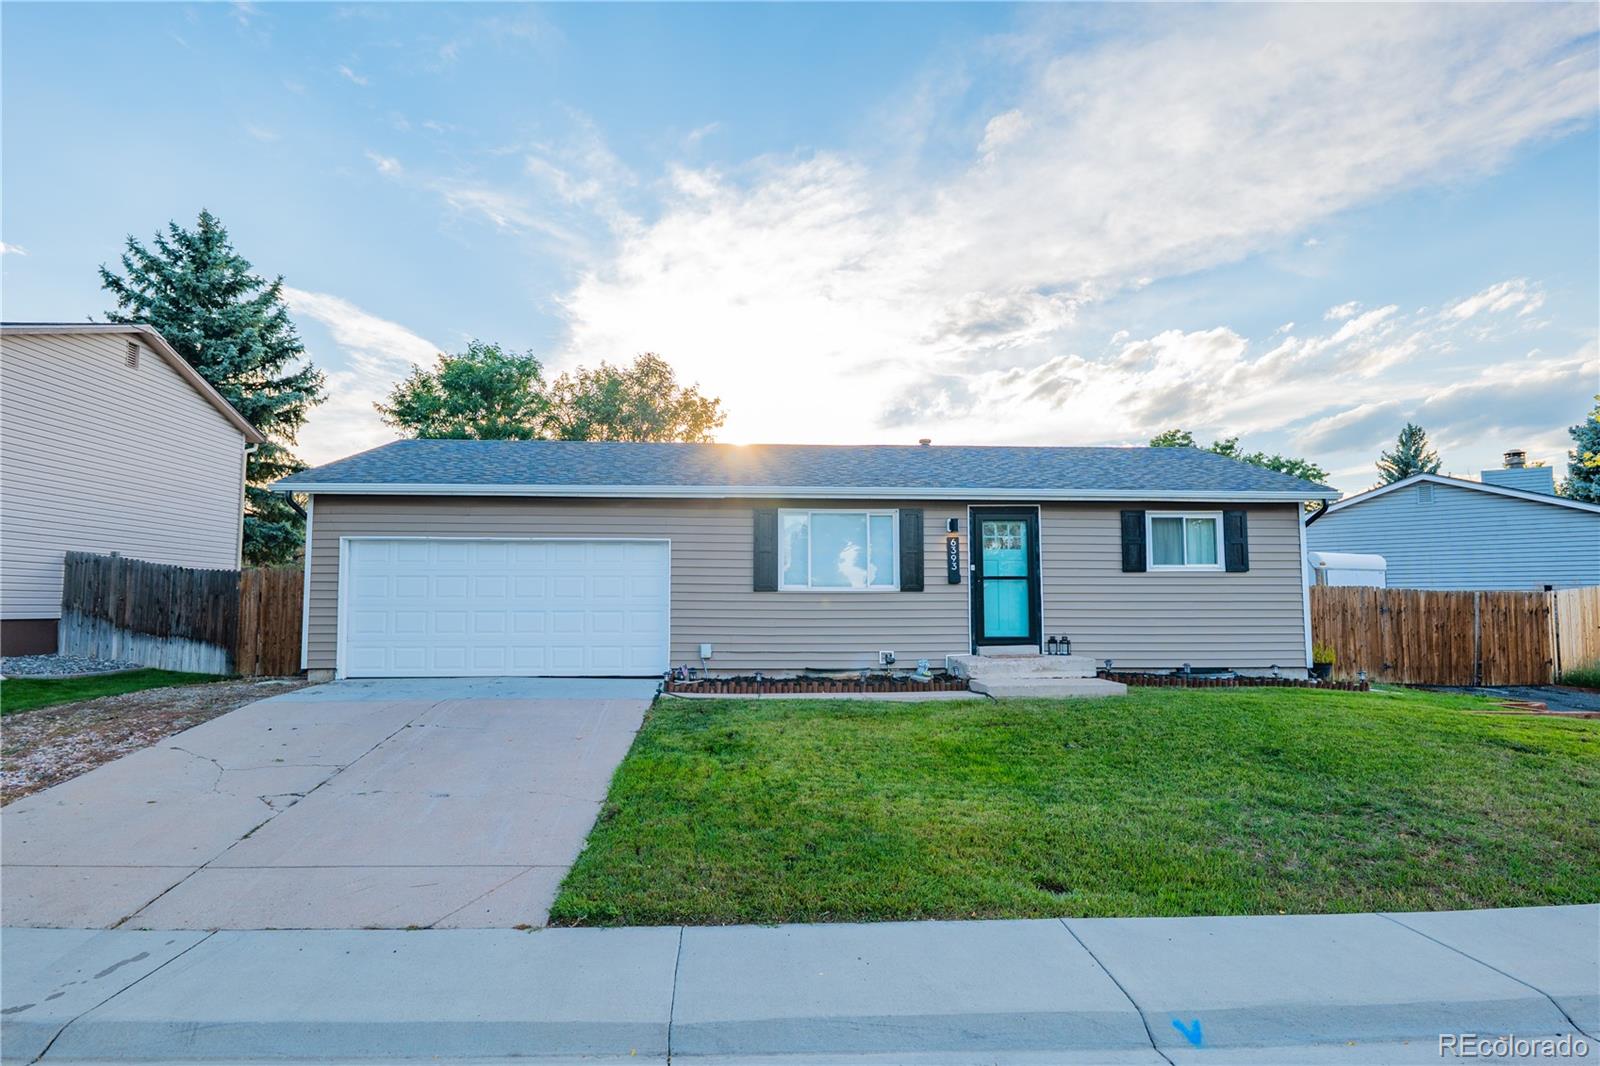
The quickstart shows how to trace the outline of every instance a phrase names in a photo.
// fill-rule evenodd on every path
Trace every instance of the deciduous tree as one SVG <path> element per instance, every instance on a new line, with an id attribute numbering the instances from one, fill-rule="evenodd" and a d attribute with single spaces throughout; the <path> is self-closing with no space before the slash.
<path id="1" fill-rule="evenodd" d="M 1239 438 L 1235 436 L 1215 441 L 1205 450 L 1244 462 L 1321 484 L 1328 476 L 1328 472 L 1310 460 L 1262 452 L 1244 452 L 1239 445 Z M 1174 428 L 1162 432 L 1149 440 L 1149 447 L 1199 447 L 1192 433 L 1184 429 Z"/>
<path id="2" fill-rule="evenodd" d="M 568 440 L 707 442 L 726 419 L 720 400 L 703 395 L 697 386 L 679 386 L 673 368 L 659 355 L 645 352 L 631 366 L 621 367 L 604 362 L 592 370 L 580 367 L 575 372 L 561 375 L 553 384 L 552 436 Z"/>
<path id="3" fill-rule="evenodd" d="M 407 436 L 480 440 L 535 439 L 545 436 L 550 404 L 545 392 L 541 363 L 533 353 L 507 352 L 498 345 L 474 340 L 463 353 L 440 355 L 434 369 L 414 368 L 410 375 L 391 389 L 387 403 L 374 404 L 386 424 Z"/>

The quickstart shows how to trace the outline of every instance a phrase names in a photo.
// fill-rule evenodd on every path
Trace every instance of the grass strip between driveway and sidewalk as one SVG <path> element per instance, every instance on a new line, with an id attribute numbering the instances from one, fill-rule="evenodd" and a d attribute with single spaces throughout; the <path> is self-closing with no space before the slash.
<path id="1" fill-rule="evenodd" d="M 660 700 L 616 776 L 592 836 L 553 904 L 552 923 L 616 925 L 756 923 L 952 918 L 1310 913 L 1498 907 L 1600 900 L 1600 721 L 1499 714 L 1487 699 L 1408 691 L 1340 692 L 1248 689 L 1134 689 L 1123 699 L 924 703 Z"/>
<path id="2" fill-rule="evenodd" d="M 163 687 L 228 680 L 217 675 L 171 671 L 158 669 L 141 669 L 115 673 L 59 678 L 14 677 L 0 681 L 0 714 L 7 715 L 67 703 Z"/>

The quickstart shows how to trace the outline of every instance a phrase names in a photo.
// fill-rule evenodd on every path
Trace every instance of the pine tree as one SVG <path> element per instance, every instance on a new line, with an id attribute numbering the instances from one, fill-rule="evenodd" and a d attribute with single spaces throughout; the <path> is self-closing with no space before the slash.
<path id="1" fill-rule="evenodd" d="M 117 307 L 106 314 L 109 322 L 150 324 L 268 440 L 248 457 L 243 554 L 248 564 L 267 565 L 292 561 L 304 538 L 303 519 L 288 498 L 268 491 L 267 484 L 307 466 L 290 451 L 311 407 L 323 400 L 323 374 L 304 359 L 305 353 L 282 298 L 282 277 L 267 281 L 233 248 L 222 223 L 203 209 L 193 231 L 170 222 L 149 248 L 130 235 L 121 262 L 125 277 L 100 266 L 102 284 L 115 298 Z"/>
<path id="2" fill-rule="evenodd" d="M 1381 476 L 1380 484 L 1391 484 L 1420 473 L 1437 473 L 1442 462 L 1438 453 L 1432 450 L 1426 433 L 1420 426 L 1408 422 L 1399 433 L 1393 450 L 1381 452 L 1376 466 Z"/>
<path id="3" fill-rule="evenodd" d="M 1575 445 L 1568 453 L 1568 476 L 1562 487 L 1562 495 L 1574 499 L 1600 504 L 1600 395 L 1596 395 L 1596 404 L 1585 421 L 1568 430 Z"/>

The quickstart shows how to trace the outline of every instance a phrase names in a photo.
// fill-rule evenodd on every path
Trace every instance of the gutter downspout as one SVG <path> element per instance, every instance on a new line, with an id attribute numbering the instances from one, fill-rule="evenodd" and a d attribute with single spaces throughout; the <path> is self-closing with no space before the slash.
<path id="1" fill-rule="evenodd" d="M 243 549 L 245 510 L 247 503 L 247 489 L 248 483 L 247 472 L 249 456 L 258 450 L 259 444 L 247 443 L 244 448 L 241 464 L 241 482 L 239 502 L 239 515 L 236 557 L 236 567 L 243 570 Z"/>
<path id="2" fill-rule="evenodd" d="M 308 494 L 305 516 L 305 532 L 303 546 L 303 573 L 302 610 L 300 637 L 300 670 L 308 670 L 309 658 L 309 627 L 311 603 L 311 579 L 314 537 L 313 528 L 315 504 L 315 494 Z"/>
<path id="3" fill-rule="evenodd" d="M 1310 586 L 1307 580 L 1308 560 L 1306 546 L 1306 530 L 1308 515 L 1302 504 L 1299 509 L 1299 561 L 1298 570 L 1299 580 L 1302 588 L 1305 665 L 1308 678 L 1311 674 L 1313 654 L 1313 639 L 1310 604 Z"/>

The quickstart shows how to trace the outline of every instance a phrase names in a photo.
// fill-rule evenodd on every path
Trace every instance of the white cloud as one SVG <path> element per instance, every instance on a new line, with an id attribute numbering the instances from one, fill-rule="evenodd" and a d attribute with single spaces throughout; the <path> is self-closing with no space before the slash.
<path id="1" fill-rule="evenodd" d="M 1063 357 L 1066 331 L 1082 306 L 1147 282 L 1231 261 L 1282 242 L 1338 212 L 1410 185 L 1484 171 L 1524 142 L 1566 130 L 1594 113 L 1593 12 L 1579 7 L 1296 6 L 1165 9 L 1085 50 L 1065 51 L 1036 65 L 1036 75 L 974 135 L 966 164 L 928 184 L 927 169 L 832 152 L 757 161 L 738 169 L 678 167 L 666 176 L 663 208 L 649 221 L 615 229 L 613 254 L 588 268 L 561 301 L 570 326 L 565 362 L 590 361 L 657 349 L 729 402 L 728 439 L 838 440 L 905 436 L 909 428 L 879 423 L 919 381 L 943 383 L 948 396 L 985 394 L 951 384 Z M 1002 407 L 975 409 L 954 431 L 1064 440 L 1127 432 L 1127 418 L 1099 398 L 1032 413 Z M 1388 345 L 1366 343 L 1359 354 L 1369 374 L 1405 358 L 1407 339 L 1384 328 L 1398 310 L 1347 308 L 1335 335 L 1282 345 L 1271 361 L 1317 364 L 1328 349 L 1382 333 Z M 1097 396 L 1087 382 L 1074 395 Z"/>
<path id="2" fill-rule="evenodd" d="M 887 404 L 882 424 L 904 438 L 927 431 L 948 442 L 1139 443 L 1165 428 L 1189 428 L 1202 438 L 1241 435 L 1247 445 L 1304 455 L 1333 470 L 1353 470 L 1350 482 L 1335 480 L 1345 490 L 1365 487 L 1370 461 L 1345 463 L 1352 456 L 1371 455 L 1408 420 L 1421 421 L 1459 469 L 1473 469 L 1519 441 L 1542 440 L 1579 413 L 1600 375 L 1600 362 L 1593 341 L 1566 357 L 1552 358 L 1536 351 L 1524 359 L 1497 356 L 1478 368 L 1459 365 L 1458 347 L 1471 327 L 1445 314 L 1403 314 L 1390 305 L 1349 317 L 1326 333 L 1294 337 L 1275 330 L 1263 345 L 1225 326 L 1193 331 L 1168 330 L 1142 340 L 1118 335 L 1106 352 L 1090 355 L 1073 354 L 968 373 L 935 373 L 904 384 Z M 1516 322 L 1515 305 L 1491 313 Z"/>
<path id="3" fill-rule="evenodd" d="M 1516 278 L 1501 282 L 1456 303 L 1449 308 L 1448 315 L 1458 319 L 1469 319 L 1483 312 L 1496 312 L 1515 310 L 1518 315 L 1528 315 L 1539 309 L 1544 304 L 1544 294 L 1524 278 Z"/>
<path id="4" fill-rule="evenodd" d="M 395 434 L 383 425 L 372 404 L 385 396 L 394 383 L 406 376 L 414 365 L 431 365 L 440 348 L 400 324 L 378 317 L 337 296 L 286 287 L 282 292 L 293 316 L 312 319 L 326 328 L 344 357 L 338 370 L 326 366 L 328 400 L 314 410 L 299 440 L 299 454 L 313 465 L 330 461 L 393 439 Z"/>
<path id="5" fill-rule="evenodd" d="M 1325 320 L 1336 320 L 1341 321 L 1352 317 L 1359 312 L 1361 306 L 1359 302 L 1352 301 L 1330 308 L 1324 315 Z"/>
<path id="6" fill-rule="evenodd" d="M 1028 119 L 1018 110 L 1011 110 L 991 118 L 986 125 L 984 135 L 979 145 L 979 153 L 987 160 L 992 160 L 999 149 L 1023 136 L 1029 127 Z"/>
<path id="7" fill-rule="evenodd" d="M 23 247 L 13 243 L 0 242 L 0 255 L 13 255 L 26 256 L 30 253 Z"/>
<path id="8" fill-rule="evenodd" d="M 252 123 L 247 123 L 244 130 L 251 138 L 264 143 L 270 143 L 279 140 L 279 134 L 269 128 Z"/>
<path id="9" fill-rule="evenodd" d="M 717 121 L 712 121 L 690 131 L 684 136 L 683 141 L 685 147 L 694 147 L 707 138 L 721 130 L 722 124 Z"/>
<path id="10" fill-rule="evenodd" d="M 404 171 L 404 167 L 398 159 L 369 150 L 366 154 L 367 158 L 372 162 L 380 174 L 389 177 L 399 177 Z"/>
<path id="11" fill-rule="evenodd" d="M 359 74 L 347 65 L 341 64 L 336 68 L 338 73 L 351 82 L 359 86 L 365 87 L 369 85 L 369 80 L 366 76 Z"/>

